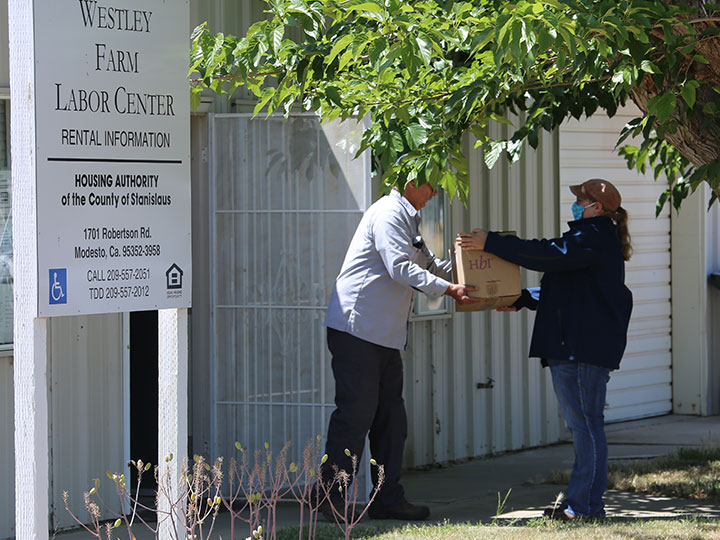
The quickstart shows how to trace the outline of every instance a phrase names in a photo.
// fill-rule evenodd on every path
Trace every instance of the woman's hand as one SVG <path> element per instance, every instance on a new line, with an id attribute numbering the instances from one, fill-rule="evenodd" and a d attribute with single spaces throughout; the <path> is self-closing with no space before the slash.
<path id="1" fill-rule="evenodd" d="M 496 308 L 497 313 L 498 312 L 516 312 L 517 310 L 518 309 L 512 306 L 504 306 L 506 307 L 502 307 Z"/>
<path id="2" fill-rule="evenodd" d="M 456 240 L 456 245 L 462 249 L 467 250 L 484 250 L 488 232 L 481 229 L 473 229 L 472 233 L 458 233 Z"/>

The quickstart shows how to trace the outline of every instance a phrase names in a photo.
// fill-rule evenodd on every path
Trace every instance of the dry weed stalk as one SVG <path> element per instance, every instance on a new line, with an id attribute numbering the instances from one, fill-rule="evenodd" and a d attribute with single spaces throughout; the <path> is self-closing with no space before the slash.
<path id="1" fill-rule="evenodd" d="M 247 449 L 236 443 L 241 456 L 230 460 L 226 474 L 223 470 L 223 458 L 218 458 L 211 467 L 202 456 L 182 460 L 178 485 L 173 485 L 169 467 L 153 467 L 157 487 L 154 508 L 140 502 L 140 486 L 144 476 L 152 467 L 149 463 L 130 461 L 137 474 L 137 485 L 134 493 L 130 493 L 124 475 L 108 472 L 108 477 L 115 485 L 120 507 L 120 513 L 112 511 L 99 494 L 100 482 L 97 478 L 92 489 L 84 493 L 84 503 L 90 517 L 88 524 L 71 511 L 67 491 L 63 494 L 66 509 L 76 523 L 98 540 L 118 540 L 117 529 L 124 526 L 129 540 L 134 540 L 133 526 L 140 524 L 145 527 L 159 540 L 161 528 L 170 531 L 173 540 L 210 540 L 219 511 L 223 507 L 230 516 L 230 540 L 238 539 L 236 521 L 245 522 L 251 534 L 249 538 L 277 539 L 277 506 L 279 501 L 290 497 L 300 504 L 300 539 L 304 538 L 305 512 L 307 508 L 307 540 L 315 540 L 319 507 L 328 500 L 335 519 L 347 539 L 368 508 L 358 512 L 359 484 L 354 481 L 358 472 L 358 456 L 352 456 L 352 472 L 337 469 L 330 484 L 323 481 L 322 469 L 327 460 L 327 455 L 321 455 L 321 437 L 305 446 L 302 464 L 287 463 L 288 443 L 283 447 L 275 460 L 267 442 L 264 451 L 255 451 L 251 463 Z M 384 469 L 371 460 L 372 465 L 378 467 L 376 484 L 370 499 L 371 504 L 384 480 Z M 156 520 L 143 518 L 143 512 L 149 512 Z M 166 463 L 172 462 L 174 456 L 167 456 Z M 102 508 L 107 509 L 105 518 L 101 513 Z"/>
<path id="2" fill-rule="evenodd" d="M 358 482 L 354 481 L 357 477 L 358 469 L 358 457 L 346 449 L 345 454 L 351 458 L 352 468 L 351 473 L 333 466 L 335 472 L 333 482 L 329 485 L 324 483 L 321 476 L 320 484 L 324 492 L 337 524 L 343 532 L 346 540 L 350 540 L 353 528 L 360 522 L 375 499 L 384 481 L 384 466 L 376 463 L 374 459 L 370 459 L 371 466 L 377 467 L 375 484 L 369 501 L 362 511 L 357 511 L 359 488 Z M 340 508 L 338 508 L 337 497 L 333 497 L 333 489 L 335 485 L 340 495 Z"/>

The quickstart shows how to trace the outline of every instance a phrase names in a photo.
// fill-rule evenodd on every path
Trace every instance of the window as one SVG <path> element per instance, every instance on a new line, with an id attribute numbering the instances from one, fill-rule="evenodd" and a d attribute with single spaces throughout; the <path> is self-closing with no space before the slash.
<path id="1" fill-rule="evenodd" d="M 10 135 L 9 128 L 10 104 L 8 99 L 0 98 L 0 349 L 6 349 L 11 348 L 13 340 L 13 263 L 12 240 L 11 190 L 10 155 Z"/>
<path id="2" fill-rule="evenodd" d="M 450 245 L 449 233 L 446 225 L 449 218 L 449 207 L 447 197 L 444 191 L 439 190 L 438 195 L 432 199 L 420 212 L 421 217 L 420 232 L 426 244 L 439 260 L 447 258 Z M 415 299 L 414 312 L 414 317 L 446 314 L 451 312 L 447 296 L 431 297 L 424 294 L 418 294 Z"/>

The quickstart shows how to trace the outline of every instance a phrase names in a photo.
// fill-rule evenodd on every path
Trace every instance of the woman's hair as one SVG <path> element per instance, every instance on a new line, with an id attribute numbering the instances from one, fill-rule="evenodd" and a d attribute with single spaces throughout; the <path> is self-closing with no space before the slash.
<path id="1" fill-rule="evenodd" d="M 615 221 L 617 228 L 617 234 L 621 244 L 621 250 L 624 260 L 629 260 L 633 252 L 628 225 L 628 215 L 626 210 L 620 206 L 614 211 L 607 211 L 606 215 Z"/>

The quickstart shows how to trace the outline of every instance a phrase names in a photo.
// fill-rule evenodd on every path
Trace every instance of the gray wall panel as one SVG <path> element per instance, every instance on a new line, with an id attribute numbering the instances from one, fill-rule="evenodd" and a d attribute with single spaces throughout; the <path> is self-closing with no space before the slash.
<path id="1" fill-rule="evenodd" d="M 14 518 L 14 489 L 15 485 L 14 474 L 14 400 L 13 377 L 13 356 L 0 356 L 0 499 L 0 538 L 9 538 L 15 535 Z"/>
<path id="2" fill-rule="evenodd" d="M 74 524 L 64 507 L 62 492 L 69 491 L 72 502 L 72 509 L 85 517 L 82 500 L 83 492 L 91 488 L 94 477 L 102 480 L 101 494 L 117 511 L 114 488 L 104 474 L 109 470 L 123 471 L 122 344 L 122 327 L 121 314 L 78 317 L 60 317 L 51 320 L 51 357 L 49 370 L 51 379 L 51 494 L 50 499 L 51 527 L 55 529 L 68 527 Z M 2 402 L 0 417 L 0 439 L 8 444 L 0 444 L 0 512 L 0 539 L 14 536 L 14 464 L 13 369 L 12 356 L 2 356 L 0 360 L 0 398 Z"/>
<path id="3" fill-rule="evenodd" d="M 708 340 L 709 362 L 708 393 L 709 399 L 708 414 L 720 414 L 720 289 L 709 286 L 708 310 L 709 324 Z M 720 273 L 720 204 L 715 203 L 714 207 L 706 216 L 706 235 L 707 257 L 706 262 L 708 274 L 713 273 Z"/>
<path id="4" fill-rule="evenodd" d="M 0 88 L 9 88 L 9 51 L 7 47 L 2 47 L 0 50 Z M 0 2 L 0 43 L 7 44 L 9 39 L 8 34 L 8 10 L 7 2 Z"/>
<path id="5" fill-rule="evenodd" d="M 50 397 L 51 419 L 51 526 L 56 529 L 75 525 L 64 507 L 62 492 L 68 491 L 73 511 L 80 517 L 87 516 L 83 503 L 83 493 L 91 488 L 96 477 L 101 480 L 100 494 L 115 512 L 119 509 L 114 484 L 106 477 L 106 472 L 124 472 L 123 451 L 122 318 L 120 314 L 61 317 L 51 319 L 50 341 L 51 345 L 51 393 Z M 105 513 L 106 519 L 112 517 Z"/>
<path id="6" fill-rule="evenodd" d="M 210 454 L 211 367 L 210 362 L 210 336 L 211 328 L 209 298 L 210 265 L 209 260 L 210 245 L 209 190 L 208 156 L 209 146 L 207 117 L 203 115 L 194 115 L 191 120 L 191 168 L 192 190 L 192 261 L 193 271 L 192 308 L 190 312 L 191 343 L 190 360 L 190 408 L 189 431 L 192 442 L 191 449 L 192 453 L 206 456 Z"/>

